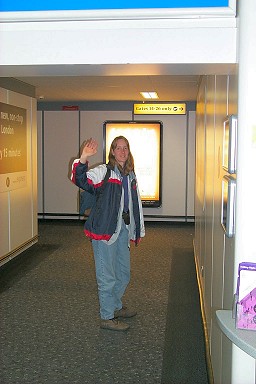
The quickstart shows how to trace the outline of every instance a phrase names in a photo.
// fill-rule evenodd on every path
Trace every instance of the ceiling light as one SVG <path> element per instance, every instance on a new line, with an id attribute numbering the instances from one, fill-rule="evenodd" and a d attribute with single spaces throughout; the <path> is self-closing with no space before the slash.
<path id="1" fill-rule="evenodd" d="M 141 95 L 146 99 L 158 99 L 159 97 L 157 93 L 158 92 L 140 92 Z"/>

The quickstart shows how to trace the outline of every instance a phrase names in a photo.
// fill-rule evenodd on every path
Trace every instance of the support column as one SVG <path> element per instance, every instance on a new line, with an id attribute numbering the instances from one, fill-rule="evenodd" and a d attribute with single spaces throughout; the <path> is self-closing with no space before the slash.
<path id="1" fill-rule="evenodd" d="M 238 28 L 239 34 L 238 61 L 239 65 L 238 70 L 238 130 L 237 187 L 236 220 L 235 253 L 234 290 L 236 286 L 238 264 L 243 261 L 256 262 L 256 153 L 256 48 L 256 24 L 255 20 L 256 12 L 256 0 L 243 0 L 238 2 Z M 232 361 L 232 384 L 255 384 L 255 360 L 250 356 L 246 354 L 237 347 L 233 346 Z"/>

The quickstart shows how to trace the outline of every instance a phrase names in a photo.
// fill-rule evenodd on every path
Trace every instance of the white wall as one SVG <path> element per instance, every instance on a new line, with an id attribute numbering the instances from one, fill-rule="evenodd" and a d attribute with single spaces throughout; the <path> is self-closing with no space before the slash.
<path id="1" fill-rule="evenodd" d="M 3 76 L 10 76 L 14 73 L 24 74 L 31 76 L 30 66 L 34 66 L 32 74 L 43 74 L 60 75 L 60 65 L 65 74 L 73 75 L 76 70 L 73 66 L 68 67 L 63 65 L 82 65 L 82 75 L 86 64 L 154 64 L 159 63 L 166 64 L 177 63 L 182 64 L 215 63 L 236 63 L 236 17 L 204 18 L 192 18 L 188 19 L 130 20 L 106 20 L 43 22 L 20 22 L 0 23 L 1 44 L 0 49 L 0 65 Z"/>
<path id="2" fill-rule="evenodd" d="M 236 285 L 236 277 L 239 263 L 244 262 L 256 262 L 255 224 L 256 206 L 255 202 L 256 188 L 255 170 L 256 158 L 256 126 L 255 103 L 256 71 L 256 52 L 255 48 L 256 40 L 256 26 L 255 22 L 256 4 L 254 0 L 239 3 L 239 46 L 238 55 L 239 59 L 238 78 L 238 91 L 239 95 L 238 106 L 238 133 L 237 164 L 237 193 L 236 216 L 235 262 L 234 288 Z M 232 351 L 232 384 L 238 384 L 243 380 L 245 384 L 251 384 L 256 382 L 256 360 L 234 345 Z M 242 374 L 243 369 L 246 373 L 246 379 Z"/>
<path id="3" fill-rule="evenodd" d="M 32 98 L 6 89 L 0 88 L 0 102 L 28 110 L 27 111 L 26 117 L 27 121 L 27 181 L 26 185 L 20 188 L 0 193 L 0 223 L 1 231 L 0 254 L 0 264 L 1 264 L 13 257 L 37 241 L 38 232 L 37 223 L 37 150 L 36 107 L 36 100 Z"/>
<path id="4" fill-rule="evenodd" d="M 132 120 L 132 111 L 48 111 L 38 112 L 39 128 L 38 152 L 42 156 L 38 160 L 39 189 L 38 210 L 40 217 L 73 218 L 75 215 L 78 219 L 78 188 L 71 183 L 68 177 L 71 163 L 74 158 L 79 157 L 79 147 L 86 138 L 93 137 L 99 142 L 99 148 L 103 148 L 103 123 L 107 120 Z M 187 219 L 193 221 L 194 211 L 195 134 L 195 111 L 189 111 L 187 115 L 162 115 L 137 117 L 136 120 L 161 120 L 163 124 L 163 142 L 162 165 L 163 174 L 162 181 L 162 206 L 158 208 L 144 208 L 145 219 L 149 216 L 154 219 L 187 221 Z M 91 165 L 103 162 L 103 151 L 99 150 Z"/>

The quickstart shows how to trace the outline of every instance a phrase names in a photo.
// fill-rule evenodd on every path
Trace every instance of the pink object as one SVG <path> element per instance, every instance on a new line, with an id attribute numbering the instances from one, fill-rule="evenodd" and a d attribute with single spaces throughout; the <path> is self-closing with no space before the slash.
<path id="1" fill-rule="evenodd" d="M 236 295 L 237 299 L 236 308 L 236 328 L 241 329 L 256 330 L 256 263 L 243 262 L 239 264 L 237 286 L 237 290 Z"/>

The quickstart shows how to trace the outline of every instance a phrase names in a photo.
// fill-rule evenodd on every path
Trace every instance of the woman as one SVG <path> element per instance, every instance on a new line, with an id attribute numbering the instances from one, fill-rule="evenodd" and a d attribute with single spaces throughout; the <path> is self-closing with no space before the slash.
<path id="1" fill-rule="evenodd" d="M 122 136 L 118 136 L 112 142 L 109 153 L 109 163 L 100 165 L 88 171 L 88 158 L 97 152 L 98 144 L 93 138 L 86 141 L 80 158 L 74 161 L 72 169 L 72 181 L 79 187 L 96 195 L 96 201 L 86 222 L 84 229 L 86 236 L 92 239 L 99 299 L 101 321 L 100 328 L 120 331 L 124 331 L 130 328 L 128 324 L 118 319 L 134 317 L 136 312 L 124 306 L 121 300 L 130 281 L 130 240 L 138 245 L 145 232 L 141 200 L 138 189 L 136 177 L 134 173 L 134 162 L 128 140 Z M 110 169 L 110 175 L 107 182 L 103 182 L 108 169 Z"/>

